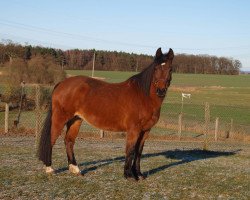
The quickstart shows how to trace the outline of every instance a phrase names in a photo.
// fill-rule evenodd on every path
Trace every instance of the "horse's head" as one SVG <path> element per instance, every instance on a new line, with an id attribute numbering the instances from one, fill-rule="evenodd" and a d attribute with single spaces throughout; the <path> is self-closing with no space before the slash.
<path id="1" fill-rule="evenodd" d="M 172 49 L 169 49 L 169 52 L 165 54 L 162 53 L 161 48 L 157 48 L 159 49 L 156 52 L 156 53 L 154 61 L 154 73 L 152 79 L 153 86 L 158 97 L 159 96 L 161 98 L 165 97 L 167 90 L 167 89 L 170 85 L 170 84 L 172 77 L 172 62 L 174 57 L 174 53 Z"/>

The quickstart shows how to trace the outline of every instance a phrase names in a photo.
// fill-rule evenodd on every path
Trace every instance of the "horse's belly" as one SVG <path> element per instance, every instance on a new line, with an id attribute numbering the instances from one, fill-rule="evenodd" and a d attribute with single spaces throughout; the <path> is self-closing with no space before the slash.
<path id="1" fill-rule="evenodd" d="M 116 119 L 113 119 L 109 117 L 101 116 L 92 114 L 90 115 L 85 115 L 80 113 L 76 113 L 74 114 L 78 116 L 90 125 L 96 128 L 106 131 L 113 131 L 115 132 L 126 131 L 124 126 L 121 122 Z"/>

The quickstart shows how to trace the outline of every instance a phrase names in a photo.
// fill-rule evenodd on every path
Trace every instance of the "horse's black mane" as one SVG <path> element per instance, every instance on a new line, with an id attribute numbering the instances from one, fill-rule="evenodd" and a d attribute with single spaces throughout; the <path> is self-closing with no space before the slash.
<path id="1" fill-rule="evenodd" d="M 138 86 L 144 93 L 145 95 L 149 96 L 150 90 L 150 88 L 154 71 L 155 62 L 154 64 L 154 62 L 146 68 L 141 72 L 129 78 L 130 81 L 134 81 Z"/>

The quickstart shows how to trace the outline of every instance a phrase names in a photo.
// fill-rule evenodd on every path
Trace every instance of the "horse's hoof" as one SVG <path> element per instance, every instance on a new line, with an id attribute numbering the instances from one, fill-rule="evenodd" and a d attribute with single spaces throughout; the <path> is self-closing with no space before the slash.
<path id="1" fill-rule="evenodd" d="M 144 175 L 138 175 L 138 179 L 141 180 L 145 180 L 147 177 Z"/>
<path id="2" fill-rule="evenodd" d="M 139 179 L 137 176 L 129 175 L 124 174 L 124 178 L 130 181 L 138 181 Z"/>
<path id="3" fill-rule="evenodd" d="M 127 177 L 126 180 L 133 182 L 138 182 L 140 180 L 138 178 L 134 177 Z"/>
<path id="4" fill-rule="evenodd" d="M 69 171 L 74 174 L 79 175 L 81 175 L 81 172 L 78 166 L 76 165 L 70 164 L 69 167 Z"/>
<path id="5" fill-rule="evenodd" d="M 50 166 L 46 166 L 45 168 L 45 172 L 48 174 L 54 174 L 55 172 L 55 170 Z"/>
<path id="6" fill-rule="evenodd" d="M 137 176 L 139 180 L 142 180 L 146 179 L 147 176 L 142 174 L 141 172 L 137 172 L 136 175 Z"/>

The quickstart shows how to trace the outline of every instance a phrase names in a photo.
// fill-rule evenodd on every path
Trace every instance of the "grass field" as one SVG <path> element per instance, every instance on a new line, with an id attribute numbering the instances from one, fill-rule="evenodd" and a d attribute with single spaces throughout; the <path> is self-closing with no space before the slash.
<path id="1" fill-rule="evenodd" d="M 180 97 L 181 92 L 193 94 L 191 99 L 192 103 L 200 104 L 203 102 L 207 101 L 212 104 L 220 105 L 237 106 L 245 106 L 250 107 L 250 75 L 241 75 L 237 76 L 223 75 L 217 75 L 195 74 L 173 74 L 171 85 L 168 96 L 170 102 L 173 99 L 180 103 L 181 98 Z M 95 74 L 96 77 L 103 77 L 108 82 L 120 82 L 125 80 L 136 73 L 132 72 L 102 71 L 96 71 Z M 91 71 L 85 70 L 66 70 L 68 75 L 84 75 L 91 76 Z"/>
<path id="2" fill-rule="evenodd" d="M 171 84 L 175 86 L 197 86 L 201 87 L 205 86 L 211 86 L 232 87 L 241 87 L 246 88 L 250 87 L 250 76 L 248 75 L 226 75 L 204 74 L 178 74 L 174 73 L 173 78 Z M 95 71 L 94 76 L 97 77 L 101 77 L 105 78 L 108 82 L 120 82 L 125 80 L 136 73 L 137 72 L 131 72 L 109 71 Z M 66 70 L 67 75 L 82 75 L 91 76 L 92 71 L 88 70 Z"/>
<path id="3" fill-rule="evenodd" d="M 0 158 L 1 162 L 0 169 L 0 199 L 158 199 L 233 199 L 246 200 L 250 198 L 250 192 L 249 188 L 250 182 L 249 178 L 250 174 L 249 168 L 250 164 L 250 151 L 249 146 L 245 145 L 231 144 L 227 145 L 218 143 L 210 145 L 209 151 L 201 151 L 202 143 L 166 142 L 147 141 L 144 151 L 142 162 L 142 171 L 148 176 L 146 180 L 138 182 L 131 182 L 123 178 L 124 150 L 124 140 L 117 140 L 114 142 L 103 140 L 78 140 L 75 146 L 75 153 L 81 170 L 84 176 L 77 176 L 70 174 L 67 170 L 67 166 L 65 148 L 61 138 L 56 145 L 53 152 L 53 157 L 54 167 L 59 170 L 57 174 L 51 176 L 45 174 L 41 163 L 37 161 L 35 154 L 34 138 L 30 137 L 5 137 L 0 137 Z"/>
<path id="4" fill-rule="evenodd" d="M 148 176 L 146 180 L 137 182 L 128 181 L 123 178 L 124 150 L 125 146 L 124 140 L 114 139 L 102 139 L 78 138 L 75 147 L 75 155 L 84 176 L 76 176 L 69 173 L 67 169 L 67 161 L 64 144 L 61 136 L 53 150 L 53 164 L 58 173 L 54 175 L 46 175 L 43 170 L 42 163 L 38 162 L 36 156 L 35 138 L 30 136 L 20 136 L 18 130 L 16 135 L 8 136 L 0 135 L 0 199 L 144 199 L 233 199 L 246 200 L 250 199 L 249 187 L 250 183 L 250 148 L 249 144 L 230 140 L 221 140 L 217 142 L 210 141 L 206 144 L 203 139 L 195 140 L 200 133 L 195 132 L 198 126 L 203 132 L 204 118 L 204 102 L 210 102 L 211 122 L 211 131 L 214 126 L 214 117 L 220 117 L 220 129 L 228 130 L 230 120 L 234 119 L 234 130 L 239 126 L 244 127 L 245 133 L 250 134 L 250 76 L 228 76 L 206 75 L 174 74 L 172 84 L 169 90 L 168 95 L 162 107 L 161 120 L 166 120 L 167 124 L 177 126 L 181 105 L 181 92 L 191 93 L 191 99 L 185 99 L 183 110 L 184 116 L 183 137 L 193 137 L 193 140 L 186 141 L 161 140 L 147 140 L 144 150 L 141 164 L 142 171 Z M 122 82 L 135 73 L 129 72 L 96 72 L 94 76 L 103 77 L 109 82 Z M 30 111 L 21 113 L 20 128 L 31 127 L 33 132 L 36 125 L 36 113 Z M 157 135 L 176 135 L 179 128 L 173 127 L 164 128 L 160 122 L 151 132 Z M 67 71 L 71 76 L 80 74 L 91 75 L 91 71 Z M 10 112 L 9 124 L 13 124 L 13 120 L 17 118 L 17 110 Z M 4 120 L 4 112 L 0 112 L 0 129 L 3 130 Z M 86 127 L 83 127 L 82 131 L 86 133 Z M 192 125 L 195 129 L 188 130 Z M 94 130 L 98 136 L 98 130 Z M 43 117 L 47 114 L 43 112 Z M 89 131 L 93 131 L 89 126 Z M 206 148 L 208 151 L 201 150 Z"/>
<path id="5" fill-rule="evenodd" d="M 174 113 L 179 113 L 181 110 L 181 93 L 191 93 L 191 99 L 184 99 L 184 104 L 183 111 L 187 116 L 195 116 L 196 119 L 200 119 L 204 118 L 204 102 L 209 102 L 211 109 L 211 120 L 213 120 L 217 117 L 220 117 L 222 121 L 229 122 L 232 117 L 237 124 L 250 125 L 250 76 L 248 75 L 231 76 L 227 75 L 186 74 L 185 74 L 173 74 L 172 83 L 162 109 Z M 95 71 L 95 77 L 102 77 L 109 82 L 120 82 L 125 80 L 134 74 L 133 72 L 123 72 Z M 91 76 L 91 71 L 77 70 L 67 70 L 67 75 L 84 75 Z"/>
<path id="6" fill-rule="evenodd" d="M 161 116 L 160 121 L 165 121 L 168 127 L 163 126 L 157 127 L 152 130 L 155 134 L 160 135 L 177 134 L 178 128 L 178 117 L 182 107 L 181 98 L 181 93 L 191 93 L 191 99 L 184 99 L 183 114 L 183 134 L 192 135 L 195 131 L 197 136 L 198 135 L 203 132 L 204 122 L 204 108 L 205 102 L 208 102 L 210 106 L 210 126 L 211 134 L 214 134 L 215 118 L 219 116 L 219 129 L 224 136 L 230 130 L 231 122 L 233 122 L 233 130 L 236 134 L 240 133 L 250 135 L 250 75 L 244 75 L 237 76 L 217 75 L 191 74 L 173 74 L 173 79 L 166 98 L 162 106 Z M 95 77 L 102 77 L 105 81 L 112 82 L 120 82 L 125 80 L 134 74 L 134 72 L 100 71 L 95 71 Z M 22 112 L 21 117 L 21 123 L 30 126 L 34 128 L 34 124 L 35 120 L 34 113 L 28 112 Z M 84 75 L 91 76 L 91 71 L 77 70 L 68 70 L 66 71 L 69 76 L 80 75 Z M 3 128 L 4 122 L 4 113 L 0 111 L 0 128 Z M 30 88 L 26 88 L 26 91 L 32 94 L 35 100 L 35 90 Z M 17 111 L 10 113 L 10 120 L 17 118 Z M 5 91 L 3 86 L 0 85 L 0 93 Z M 31 122 L 28 120 L 34 120 Z M 165 125 L 162 122 L 161 125 Z"/>

